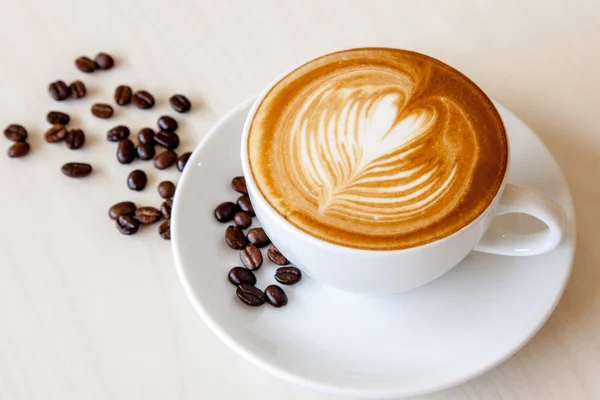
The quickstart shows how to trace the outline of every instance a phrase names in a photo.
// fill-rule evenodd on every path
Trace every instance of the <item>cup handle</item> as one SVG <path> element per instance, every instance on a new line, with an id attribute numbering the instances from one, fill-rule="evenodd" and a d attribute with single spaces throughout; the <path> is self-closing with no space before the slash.
<path id="1" fill-rule="evenodd" d="M 490 228 L 475 247 L 474 250 L 488 253 L 512 256 L 530 256 L 542 254 L 553 250 L 562 240 L 566 218 L 564 210 L 548 196 L 531 188 L 513 184 L 507 184 L 502 194 L 497 207 L 497 215 L 512 213 L 521 213 L 528 214 L 544 222 L 548 227 L 543 231 L 530 234 L 521 234 L 503 229 Z"/>

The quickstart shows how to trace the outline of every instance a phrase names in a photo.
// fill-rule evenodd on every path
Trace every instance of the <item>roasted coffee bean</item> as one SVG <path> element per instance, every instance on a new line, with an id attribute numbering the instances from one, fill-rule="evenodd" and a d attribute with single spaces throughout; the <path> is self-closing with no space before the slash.
<path id="1" fill-rule="evenodd" d="M 131 101 L 132 95 L 132 91 L 131 87 L 125 85 L 121 85 L 116 88 L 114 95 L 114 99 L 117 104 L 121 106 L 128 105 Z"/>
<path id="2" fill-rule="evenodd" d="M 215 217 L 219 222 L 223 223 L 231 221 L 239 210 L 238 206 L 232 202 L 224 202 L 217 206 L 214 212 Z"/>
<path id="3" fill-rule="evenodd" d="M 249 227 L 252 223 L 252 217 L 251 217 L 246 213 L 242 211 L 235 213 L 233 221 L 239 227 L 243 229 L 245 229 Z"/>
<path id="4" fill-rule="evenodd" d="M 236 286 L 239 286 L 240 284 L 255 285 L 257 280 L 254 274 L 249 270 L 245 268 L 237 266 L 233 268 L 229 271 L 228 278 L 230 282 Z"/>
<path id="5" fill-rule="evenodd" d="M 154 166 L 158 169 L 163 170 L 168 168 L 176 162 L 177 158 L 177 154 L 172 150 L 167 150 L 155 156 L 154 161 Z"/>
<path id="6" fill-rule="evenodd" d="M 247 268 L 253 271 L 257 270 L 261 267 L 263 263 L 263 259 L 262 254 L 259 248 L 253 245 L 248 245 L 240 251 L 240 259 L 243 265 Z"/>
<path id="7" fill-rule="evenodd" d="M 102 70 L 107 70 L 111 69 L 114 65 L 114 60 L 110 55 L 100 52 L 102 53 L 97 54 L 95 58 L 95 65 L 97 69 Z"/>
<path id="8" fill-rule="evenodd" d="M 10 146 L 7 153 L 10 158 L 19 158 L 23 157 L 28 154 L 30 149 L 30 145 L 26 142 L 16 142 L 11 146 Z"/>
<path id="9" fill-rule="evenodd" d="M 116 226 L 120 233 L 126 235 L 130 235 L 134 234 L 138 231 L 139 227 L 139 223 L 135 218 L 130 215 L 118 215 L 116 222 Z"/>
<path id="10" fill-rule="evenodd" d="M 56 124 L 67 125 L 70 121 L 70 116 L 67 114 L 62 112 L 56 111 L 49 111 L 47 115 L 47 121 L 52 124 Z"/>
<path id="11" fill-rule="evenodd" d="M 250 216 L 254 216 L 255 215 L 254 210 L 249 197 L 248 195 L 245 195 L 238 198 L 237 203 L 240 209 L 245 212 L 249 214 Z"/>
<path id="12" fill-rule="evenodd" d="M 157 124 L 160 130 L 167 132 L 174 132 L 178 129 L 178 125 L 177 121 L 173 118 L 169 116 L 165 115 L 163 115 L 157 120 Z"/>
<path id="13" fill-rule="evenodd" d="M 155 154 L 155 149 L 153 145 L 147 144 L 140 144 L 136 149 L 137 157 L 142 160 L 150 160 L 154 158 Z"/>
<path id="14" fill-rule="evenodd" d="M 158 188 L 158 192 L 161 198 L 168 199 L 174 197 L 175 193 L 176 187 L 174 183 L 170 181 L 164 181 L 159 183 Z"/>
<path id="15" fill-rule="evenodd" d="M 270 285 L 265 289 L 264 294 L 265 292 L 267 302 L 273 306 L 279 308 L 285 306 L 288 302 L 288 298 L 283 289 L 276 285 Z"/>
<path id="16" fill-rule="evenodd" d="M 265 232 L 263 228 L 257 227 L 259 228 L 254 228 L 248 231 L 247 236 L 249 243 L 254 245 L 258 247 L 263 247 L 269 244 L 270 240 Z"/>
<path id="17" fill-rule="evenodd" d="M 72 162 L 74 163 L 68 163 L 63 165 L 61 169 L 64 175 L 73 178 L 81 178 L 86 177 L 92 173 L 92 166 L 89 164 Z"/>
<path id="18" fill-rule="evenodd" d="M 144 225 L 152 224 L 158 222 L 161 218 L 161 214 L 159 210 L 153 207 L 140 207 L 135 210 L 134 217 L 137 221 Z"/>
<path id="19" fill-rule="evenodd" d="M 113 109 L 110 105 L 101 103 L 97 103 L 92 106 L 91 111 L 94 116 L 98 118 L 105 119 L 112 117 L 113 113 Z"/>
<path id="20" fill-rule="evenodd" d="M 177 167 L 179 171 L 183 172 L 184 169 L 191 155 L 191 152 L 187 152 L 187 153 L 182 154 L 177 161 Z"/>
<path id="21" fill-rule="evenodd" d="M 169 240 L 171 239 L 170 230 L 170 220 L 167 220 L 160 224 L 159 229 L 159 236 L 165 240 Z"/>
<path id="22" fill-rule="evenodd" d="M 248 194 L 245 179 L 245 177 L 241 176 L 240 176 L 233 178 L 233 179 L 231 183 L 232 188 L 236 191 L 243 194 Z"/>
<path id="23" fill-rule="evenodd" d="M 170 219 L 171 217 L 172 207 L 172 203 L 173 203 L 172 199 L 166 199 L 162 204 L 160 208 L 161 213 L 164 219 Z"/>
<path id="24" fill-rule="evenodd" d="M 77 68 L 81 71 L 85 73 L 91 73 L 95 71 L 96 67 L 95 63 L 89 58 L 84 56 L 80 56 L 82 57 L 77 58 L 75 62 Z"/>
<path id="25" fill-rule="evenodd" d="M 178 94 L 172 96 L 169 100 L 171 105 L 174 110 L 180 113 L 184 113 L 188 112 L 191 108 L 191 103 L 184 95 Z"/>
<path id="26" fill-rule="evenodd" d="M 128 175 L 127 182 L 129 189 L 136 191 L 140 191 L 144 189 L 147 183 L 147 177 L 145 172 L 141 170 L 134 170 Z"/>
<path id="27" fill-rule="evenodd" d="M 110 219 L 115 220 L 121 215 L 128 215 L 133 216 L 135 212 L 136 208 L 135 203 L 128 201 L 124 201 L 126 202 L 121 202 L 113 205 L 109 210 L 108 214 Z"/>
<path id="28" fill-rule="evenodd" d="M 122 164 L 128 164 L 132 163 L 135 159 L 136 155 L 136 151 L 135 147 L 133 143 L 129 138 L 124 140 L 120 141 L 117 149 L 117 157 L 118 161 Z"/>
<path id="29" fill-rule="evenodd" d="M 154 97 L 149 93 L 146 91 L 138 91 L 133 95 L 132 100 L 133 104 L 137 106 L 138 108 L 143 109 L 149 109 L 153 107 L 155 103 Z"/>
<path id="30" fill-rule="evenodd" d="M 113 142 L 120 141 L 128 138 L 130 134 L 130 131 L 128 127 L 121 125 L 114 127 L 107 132 L 107 140 Z"/>
<path id="31" fill-rule="evenodd" d="M 4 133 L 5 137 L 9 140 L 16 142 L 23 142 L 27 140 L 28 134 L 26 130 L 23 126 L 16 124 L 11 124 L 5 128 Z"/>
<path id="32" fill-rule="evenodd" d="M 46 142 L 51 143 L 55 143 L 63 141 L 67 135 L 67 130 L 63 125 L 59 124 L 55 124 L 46 131 L 44 135 Z"/>
<path id="33" fill-rule="evenodd" d="M 282 284 L 291 285 L 295 284 L 301 280 L 302 276 L 301 272 L 298 268 L 291 266 L 281 267 L 276 270 L 275 275 L 275 279 Z"/>
<path id="34" fill-rule="evenodd" d="M 85 136 L 84 132 L 80 129 L 74 129 L 68 131 L 65 140 L 66 145 L 69 149 L 74 150 L 81 148 L 85 142 Z"/>
<path id="35" fill-rule="evenodd" d="M 71 94 L 73 98 L 77 98 L 77 99 L 85 97 L 87 92 L 85 84 L 81 81 L 80 80 L 76 80 L 71 83 L 69 87 L 70 94 Z"/>
<path id="36" fill-rule="evenodd" d="M 228 246 L 233 249 L 239 250 L 244 248 L 247 244 L 247 240 L 244 233 L 241 228 L 232 225 L 227 227 L 225 234 L 225 240 Z"/>
<path id="37" fill-rule="evenodd" d="M 260 306 L 265 303 L 266 297 L 264 293 L 259 289 L 254 286 L 242 283 L 238 287 L 236 291 L 237 296 L 241 301 L 247 305 L 252 306 Z"/>
<path id="38" fill-rule="evenodd" d="M 172 133 L 160 131 L 154 136 L 154 141 L 159 145 L 169 150 L 175 150 L 179 146 L 180 142 L 179 137 L 176 133 Z"/>
<path id="39" fill-rule="evenodd" d="M 155 144 L 154 140 L 155 132 L 150 128 L 142 128 L 138 133 L 138 141 L 143 144 L 149 144 L 153 145 Z"/>
<path id="40" fill-rule="evenodd" d="M 288 265 L 289 261 L 287 259 L 275 246 L 271 246 L 267 251 L 268 258 L 274 263 L 278 265 Z"/>
<path id="41" fill-rule="evenodd" d="M 51 83 L 48 88 L 49 93 L 54 100 L 61 101 L 67 99 L 71 93 L 69 88 L 63 81 L 59 80 L 58 81 Z"/>

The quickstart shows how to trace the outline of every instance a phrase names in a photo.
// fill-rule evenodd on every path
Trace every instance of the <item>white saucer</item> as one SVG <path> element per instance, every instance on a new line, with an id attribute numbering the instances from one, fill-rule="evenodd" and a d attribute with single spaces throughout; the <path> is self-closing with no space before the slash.
<path id="1" fill-rule="evenodd" d="M 564 207 L 568 217 L 567 235 L 557 249 L 543 256 L 515 258 L 473 253 L 447 274 L 426 286 L 398 295 L 364 296 L 341 292 L 319 284 L 307 277 L 296 286 L 285 288 L 290 304 L 279 310 L 266 304 L 259 308 L 249 308 L 236 299 L 235 288 L 226 280 L 229 269 L 239 264 L 238 252 L 227 248 L 223 239 L 226 224 L 217 223 L 213 215 L 214 207 L 223 201 L 235 200 L 239 195 L 230 188 L 231 177 L 241 174 L 239 151 L 241 131 L 251 102 L 247 102 L 232 111 L 218 123 L 193 153 L 179 183 L 172 216 L 172 244 L 177 270 L 186 292 L 197 311 L 213 331 L 228 345 L 247 359 L 281 378 L 319 390 L 351 396 L 386 398 L 423 394 L 462 383 L 491 369 L 515 353 L 539 330 L 555 307 L 570 275 L 575 246 L 574 212 L 569 189 L 561 171 L 549 152 L 532 131 L 511 112 L 499 105 L 511 142 L 511 163 L 509 182 L 530 186 L 549 194 Z M 538 230 L 540 222 L 527 216 L 511 215 L 498 220 L 498 224 L 516 224 L 524 230 Z M 259 287 L 264 289 L 273 279 L 274 266 L 267 261 L 257 273 Z"/>

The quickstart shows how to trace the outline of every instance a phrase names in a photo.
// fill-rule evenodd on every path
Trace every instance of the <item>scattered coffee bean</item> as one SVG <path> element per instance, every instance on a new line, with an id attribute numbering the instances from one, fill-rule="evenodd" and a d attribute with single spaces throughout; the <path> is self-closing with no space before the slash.
<path id="1" fill-rule="evenodd" d="M 136 155 L 136 151 L 135 147 L 133 143 L 130 139 L 125 139 L 120 141 L 117 149 L 117 157 L 118 161 L 122 164 L 128 164 L 132 163 L 135 159 Z"/>
<path id="2" fill-rule="evenodd" d="M 67 130 L 63 125 L 59 124 L 55 124 L 47 130 L 44 135 L 46 142 L 51 143 L 55 143 L 63 141 L 67 135 Z"/>
<path id="3" fill-rule="evenodd" d="M 263 228 L 257 227 L 259 228 L 254 228 L 249 230 L 247 234 L 247 238 L 250 244 L 254 245 L 258 247 L 264 247 L 270 243 L 270 239 L 268 237 Z"/>
<path id="4" fill-rule="evenodd" d="M 217 206 L 214 212 L 215 217 L 219 222 L 223 223 L 231 221 L 239 210 L 238 206 L 232 202 L 224 202 Z"/>
<path id="5" fill-rule="evenodd" d="M 127 182 L 129 189 L 136 191 L 140 191 L 144 189 L 147 183 L 147 177 L 145 172 L 141 170 L 134 170 L 128 175 Z"/>
<path id="6" fill-rule="evenodd" d="M 97 54 L 95 58 L 95 65 L 97 69 L 102 70 L 107 70 L 111 69 L 114 65 L 114 60 L 110 55 L 100 52 L 102 53 Z"/>
<path id="7" fill-rule="evenodd" d="M 63 165 L 61 169 L 64 175 L 73 178 L 81 178 L 89 176 L 92 172 L 92 166 L 89 164 L 72 162 L 74 163 L 67 163 Z"/>
<path id="8" fill-rule="evenodd" d="M 162 204 L 160 208 L 161 213 L 164 219 L 168 219 L 167 220 L 171 218 L 172 207 L 172 203 L 173 203 L 172 199 L 166 199 Z"/>
<path id="9" fill-rule="evenodd" d="M 277 308 L 285 306 L 288 302 L 288 298 L 283 289 L 276 285 L 269 285 L 265 290 L 266 299 L 268 303 Z"/>
<path id="10" fill-rule="evenodd" d="M 158 188 L 158 192 L 160 196 L 161 197 L 165 199 L 169 199 L 174 197 L 175 193 L 176 187 L 174 183 L 170 181 L 164 181 L 159 183 Z"/>
<path id="11" fill-rule="evenodd" d="M 172 133 L 160 131 L 154 136 L 154 141 L 159 145 L 169 150 L 175 150 L 179 146 L 180 142 L 179 137 L 176 133 Z"/>
<path id="12" fill-rule="evenodd" d="M 191 108 L 191 103 L 184 95 L 178 94 L 172 96 L 169 100 L 171 105 L 174 110 L 180 113 L 184 113 L 188 112 Z"/>
<path id="13" fill-rule="evenodd" d="M 27 140 L 28 134 L 26 130 L 23 126 L 16 124 L 11 124 L 5 128 L 4 133 L 5 137 L 9 140 L 16 142 L 23 142 Z"/>
<path id="14" fill-rule="evenodd" d="M 110 208 L 108 213 L 111 220 L 115 220 L 121 215 L 128 215 L 133 216 L 135 212 L 136 208 L 135 203 L 128 201 L 124 201 L 126 202 L 121 202 L 114 205 Z"/>
<path id="15" fill-rule="evenodd" d="M 26 142 L 16 142 L 11 146 L 10 146 L 7 153 L 10 158 L 19 158 L 23 157 L 28 154 L 30 149 L 30 145 Z"/>
<path id="16" fill-rule="evenodd" d="M 275 274 L 275 278 L 279 283 L 287 285 L 291 285 L 295 284 L 301 280 L 302 276 L 301 272 L 298 268 L 291 266 L 281 267 L 276 270 Z"/>
<path id="17" fill-rule="evenodd" d="M 167 169 L 175 163 L 177 159 L 177 154 L 172 150 L 167 150 L 155 156 L 154 161 L 154 165 L 157 169 L 162 170 Z"/>
<path id="18" fill-rule="evenodd" d="M 227 227 L 225 234 L 225 240 L 228 246 L 233 249 L 240 250 L 244 248 L 247 244 L 247 240 L 244 233 L 241 228 L 232 225 Z"/>
<path id="19" fill-rule="evenodd" d="M 237 296 L 241 301 L 247 305 L 252 306 L 260 306 L 265 303 L 266 297 L 264 293 L 259 289 L 254 286 L 246 284 L 240 284 L 236 291 Z"/>
<path id="20" fill-rule="evenodd" d="M 67 114 L 62 112 L 56 111 L 49 111 L 47 115 L 47 121 L 52 124 L 56 124 L 67 125 L 70 121 L 70 116 Z"/>
<path id="21" fill-rule="evenodd" d="M 155 154 L 155 149 L 153 145 L 147 144 L 139 144 L 137 148 L 136 149 L 137 157 L 141 160 L 150 160 L 154 158 Z"/>
<path id="22" fill-rule="evenodd" d="M 69 90 L 73 98 L 77 98 L 77 99 L 85 97 L 87 92 L 85 84 L 81 81 L 80 80 L 76 80 L 71 83 L 69 87 Z"/>
<path id="23" fill-rule="evenodd" d="M 116 222 L 116 226 L 119 232 L 125 235 L 130 235 L 134 234 L 138 231 L 139 227 L 139 222 L 135 218 L 130 215 L 118 215 Z"/>
<path id="24" fill-rule="evenodd" d="M 142 90 L 135 93 L 132 98 L 132 101 L 134 105 L 141 109 L 149 109 L 153 107 L 155 103 L 154 97 L 149 93 L 146 91 Z"/>
<path id="25" fill-rule="evenodd" d="M 254 271 L 259 269 L 263 263 L 263 259 L 262 254 L 259 248 L 253 245 L 248 245 L 240 251 L 240 259 L 243 265 L 250 270 Z"/>
<path id="26" fill-rule="evenodd" d="M 245 177 L 241 176 L 240 176 L 233 178 L 233 179 L 231 183 L 232 188 L 236 191 L 243 194 L 248 194 L 245 179 Z"/>
<path id="27" fill-rule="evenodd" d="M 233 221 L 239 227 L 243 229 L 245 229 L 249 227 L 252 223 L 252 217 L 251 217 L 246 213 L 242 211 L 235 213 Z"/>
<path id="28" fill-rule="evenodd" d="M 289 261 L 287 259 L 275 246 L 271 246 L 267 251 L 268 258 L 274 263 L 278 265 L 288 265 Z"/>
<path id="29" fill-rule="evenodd" d="M 245 195 L 238 198 L 237 203 L 240 209 L 245 212 L 249 214 L 251 216 L 255 216 L 254 210 L 249 197 L 248 195 Z"/>
<path id="30" fill-rule="evenodd" d="M 228 278 L 230 282 L 236 286 L 238 286 L 241 284 L 245 284 L 254 286 L 257 280 L 253 272 L 245 268 L 237 266 L 233 268 L 229 271 Z"/>
<path id="31" fill-rule="evenodd" d="M 179 171 L 183 172 L 184 169 L 191 155 L 191 152 L 187 152 L 183 154 L 182 154 L 177 161 L 177 167 Z"/>
<path id="32" fill-rule="evenodd" d="M 48 88 L 49 93 L 54 100 L 61 101 L 67 99 L 71 93 L 69 88 L 63 81 L 59 80 L 58 81 L 51 83 Z"/>
<path id="33" fill-rule="evenodd" d="M 137 221 L 144 225 L 153 224 L 157 222 L 161 219 L 161 214 L 159 210 L 153 207 L 140 207 L 135 210 L 134 217 Z"/>
<path id="34" fill-rule="evenodd" d="M 113 142 L 120 141 L 128 138 L 130 134 L 130 131 L 128 127 L 121 125 L 114 127 L 107 132 L 107 140 Z"/>
<path id="35" fill-rule="evenodd" d="M 165 115 L 162 116 L 158 118 L 157 124 L 160 130 L 167 132 L 174 132 L 178 129 L 178 125 L 177 121 L 173 118 L 169 116 Z"/>
<path id="36" fill-rule="evenodd" d="M 167 220 L 160 224 L 159 229 L 159 236 L 165 240 L 169 240 L 171 239 L 170 230 L 170 220 Z"/>
<path id="37" fill-rule="evenodd" d="M 77 68 L 81 71 L 85 73 L 90 73 L 95 71 L 96 67 L 95 63 L 89 58 L 84 56 L 80 56 L 82 57 L 77 58 L 75 62 Z"/>
<path id="38" fill-rule="evenodd" d="M 101 103 L 97 103 L 92 106 L 91 111 L 94 116 L 98 118 L 105 119 L 112 117 L 113 113 L 113 109 L 110 105 Z"/>
<path id="39" fill-rule="evenodd" d="M 132 88 L 126 85 L 121 85 L 116 88 L 114 95 L 114 99 L 117 104 L 121 106 L 127 105 L 131 102 L 132 94 Z"/>
<path id="40" fill-rule="evenodd" d="M 65 140 L 66 145 L 69 149 L 74 150 L 81 148 L 85 142 L 85 136 L 84 132 L 80 129 L 74 129 L 68 131 Z"/>
<path id="41" fill-rule="evenodd" d="M 138 141 L 143 144 L 148 144 L 153 145 L 155 144 L 154 140 L 155 132 L 150 128 L 142 128 L 138 133 Z"/>

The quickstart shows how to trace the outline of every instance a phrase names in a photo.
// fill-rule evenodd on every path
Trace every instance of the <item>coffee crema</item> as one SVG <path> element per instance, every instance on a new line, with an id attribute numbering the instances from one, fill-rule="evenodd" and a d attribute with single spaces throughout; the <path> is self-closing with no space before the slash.
<path id="1" fill-rule="evenodd" d="M 492 102 L 473 82 L 451 67 L 433 58 L 410 51 L 380 48 L 364 48 L 333 53 L 309 62 L 290 73 L 271 88 L 260 104 L 251 123 L 248 141 L 248 153 L 250 169 L 259 190 L 270 205 L 291 224 L 312 236 L 341 246 L 375 250 L 405 249 L 438 240 L 459 230 L 475 219 L 486 209 L 501 187 L 507 165 L 508 147 L 503 124 Z"/>

